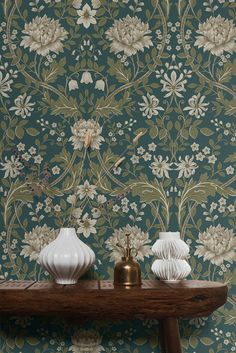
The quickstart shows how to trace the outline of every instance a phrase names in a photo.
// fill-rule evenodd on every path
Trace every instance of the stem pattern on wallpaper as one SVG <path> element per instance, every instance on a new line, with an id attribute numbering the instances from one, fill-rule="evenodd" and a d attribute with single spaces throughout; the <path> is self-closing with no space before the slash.
<path id="1" fill-rule="evenodd" d="M 1 45 L 0 68 L 0 86 L 1 138 L 0 142 L 1 200 L 2 227 L 0 237 L 1 248 L 0 279 L 49 279 L 48 274 L 41 270 L 37 262 L 39 251 L 57 236 L 59 227 L 74 226 L 79 236 L 96 252 L 97 260 L 93 270 L 88 273 L 88 277 L 105 279 L 112 276 L 114 263 L 122 254 L 117 242 L 124 244 L 126 232 L 130 233 L 131 246 L 137 249 L 137 259 L 140 263 L 144 278 L 153 278 L 150 267 L 152 260 L 151 245 L 155 242 L 159 231 L 179 230 L 191 249 L 189 261 L 193 269 L 192 278 L 224 281 L 230 288 L 227 305 L 216 312 L 212 318 L 202 318 L 183 323 L 183 345 L 188 352 L 207 351 L 211 353 L 235 351 L 235 292 L 236 276 L 234 263 L 236 259 L 235 208 L 236 126 L 234 120 L 236 109 L 235 89 L 236 7 L 234 1 L 218 0 L 197 1 L 193 0 L 118 0 L 31 0 L 3 0 L 1 6 L 0 37 Z M 148 321 L 129 323 L 90 323 L 87 328 L 71 330 L 60 323 L 47 323 L 45 331 L 40 331 L 40 325 L 32 318 L 14 319 L 0 323 L 0 350 L 6 353 L 31 351 L 35 353 L 61 351 L 83 352 L 83 346 L 89 352 L 121 352 L 139 353 L 157 350 L 156 321 Z"/>

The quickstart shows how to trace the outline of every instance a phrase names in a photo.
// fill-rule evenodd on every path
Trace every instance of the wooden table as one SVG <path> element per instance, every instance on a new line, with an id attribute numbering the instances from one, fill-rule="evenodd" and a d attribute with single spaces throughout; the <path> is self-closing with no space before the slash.
<path id="1" fill-rule="evenodd" d="M 76 317 L 84 319 L 135 319 L 154 318 L 159 319 L 160 325 L 160 340 L 163 353 L 182 353 L 181 349 L 178 322 L 178 318 L 189 318 L 207 316 L 226 302 L 227 296 L 227 286 L 218 282 L 196 281 L 183 281 L 179 283 L 164 283 L 160 281 L 145 280 L 140 288 L 114 288 L 113 283 L 110 281 L 80 281 L 75 285 L 58 285 L 53 282 L 13 281 L 6 281 L 0 284 L 0 314 L 58 315 L 66 317 Z"/>

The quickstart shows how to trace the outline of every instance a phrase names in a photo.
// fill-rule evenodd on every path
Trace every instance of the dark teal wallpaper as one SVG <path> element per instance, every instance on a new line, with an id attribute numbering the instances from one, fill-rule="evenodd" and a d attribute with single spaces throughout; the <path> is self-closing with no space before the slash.
<path id="1" fill-rule="evenodd" d="M 236 5 L 235 1 L 215 0 L 198 1 L 194 0 L 112 0 L 61 0 L 1 0 L 0 25 L 1 54 L 0 59 L 0 101 L 1 123 L 0 162 L 1 186 L 0 279 L 43 279 L 48 278 L 36 262 L 40 250 L 57 236 L 58 227 L 73 225 L 82 239 L 96 252 L 97 261 L 86 277 L 105 279 L 112 278 L 114 263 L 121 255 L 116 239 L 124 239 L 127 228 L 131 231 L 131 241 L 138 251 L 137 258 L 141 265 L 143 278 L 154 278 L 149 268 L 154 260 L 150 248 L 157 238 L 160 230 L 181 230 L 182 236 L 191 248 L 190 264 L 193 270 L 190 278 L 226 282 L 229 287 L 228 303 L 210 317 L 183 321 L 181 325 L 182 343 L 186 353 L 227 353 L 236 351 L 236 259 L 235 210 L 236 126 L 235 122 L 236 106 L 236 25 Z M 153 353 L 159 351 L 157 338 L 158 322 L 151 320 L 128 322 L 91 322 L 70 324 L 53 319 L 26 317 L 13 317 L 0 320 L 0 353 L 100 353 Z M 91 142 L 90 148 L 86 148 L 88 130 Z"/>

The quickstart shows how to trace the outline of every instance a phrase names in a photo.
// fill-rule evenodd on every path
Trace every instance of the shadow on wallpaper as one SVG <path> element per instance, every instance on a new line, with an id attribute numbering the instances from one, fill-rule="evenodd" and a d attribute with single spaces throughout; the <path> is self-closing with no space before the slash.
<path id="1" fill-rule="evenodd" d="M 236 259 L 235 208 L 236 126 L 234 120 L 236 109 L 235 77 L 236 73 L 236 27 L 233 22 L 236 16 L 236 2 L 221 0 L 190 1 L 150 0 L 76 1 L 68 0 L 6 0 L 1 2 L 1 19 L 0 23 L 1 45 L 0 69 L 1 133 L 0 152 L 2 230 L 0 234 L 0 279 L 46 279 L 48 275 L 42 272 L 36 260 L 41 249 L 56 237 L 58 227 L 71 225 L 76 227 L 79 236 L 92 247 L 98 258 L 89 278 L 111 279 L 115 260 L 121 256 L 116 239 L 124 239 L 127 228 L 131 231 L 131 241 L 138 251 L 137 258 L 142 267 L 143 278 L 152 278 L 150 268 L 153 258 L 150 249 L 160 230 L 179 230 L 191 249 L 190 263 L 193 269 L 191 278 L 226 282 L 229 287 L 228 303 L 211 317 L 184 321 L 181 330 L 185 352 L 227 353 L 236 351 L 236 294 L 235 290 L 236 276 L 234 263 Z M 157 323 L 152 320 L 129 322 L 89 322 L 85 324 L 71 325 L 51 319 L 15 317 L 7 319 L 0 318 L 0 353 L 34 353 L 65 352 L 84 353 L 115 352 L 144 353 L 157 352 Z M 85 148 L 86 131 L 90 132 L 90 149 Z"/>

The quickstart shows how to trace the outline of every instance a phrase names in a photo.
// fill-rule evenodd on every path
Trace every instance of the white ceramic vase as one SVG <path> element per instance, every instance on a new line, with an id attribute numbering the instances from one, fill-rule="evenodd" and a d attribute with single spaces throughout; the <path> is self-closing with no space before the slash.
<path id="1" fill-rule="evenodd" d="M 191 267 L 190 266 L 186 260 L 175 259 L 165 260 L 158 259 L 156 260 L 155 260 L 152 266 L 152 270 L 155 275 L 160 279 L 164 281 L 178 281 L 182 280 L 186 277 L 188 276 L 191 271 Z"/>
<path id="2" fill-rule="evenodd" d="M 44 248 L 39 254 L 38 263 L 46 270 L 52 275 L 56 283 L 61 284 L 73 284 L 77 283 L 78 279 L 88 270 L 95 261 L 95 255 L 93 251 L 84 243 L 79 239 L 74 228 L 61 228 L 57 238 Z"/>
<path id="3" fill-rule="evenodd" d="M 187 277 L 191 273 L 191 268 L 186 259 L 189 253 L 189 247 L 184 241 L 180 239 L 180 232 L 160 232 L 159 238 L 155 243 L 152 248 L 153 253 L 155 254 L 158 259 L 153 262 L 152 266 L 152 270 L 155 275 L 161 280 L 166 281 L 179 281 Z"/>

